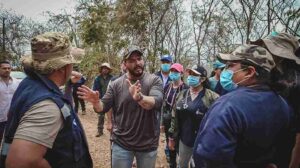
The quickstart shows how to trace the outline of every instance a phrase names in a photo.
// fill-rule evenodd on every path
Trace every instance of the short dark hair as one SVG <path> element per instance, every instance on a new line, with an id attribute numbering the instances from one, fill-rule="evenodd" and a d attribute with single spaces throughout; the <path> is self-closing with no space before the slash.
<path id="1" fill-rule="evenodd" d="M 241 61 L 241 64 L 242 68 L 241 66 L 242 70 L 244 68 L 250 67 L 248 66 L 253 66 L 255 68 L 256 72 L 256 79 L 259 85 L 260 84 L 270 84 L 271 78 L 271 73 L 266 70 L 263 68 L 249 61 Z"/>
<path id="2" fill-rule="evenodd" d="M 11 65 L 9 61 L 5 60 L 1 61 L 0 62 L 0 66 L 3 64 L 7 64 Z"/>

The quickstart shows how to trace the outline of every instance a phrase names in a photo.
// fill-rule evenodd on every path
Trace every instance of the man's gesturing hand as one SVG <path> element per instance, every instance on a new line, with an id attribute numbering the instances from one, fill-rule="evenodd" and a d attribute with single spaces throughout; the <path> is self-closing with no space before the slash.
<path id="1" fill-rule="evenodd" d="M 138 79 L 134 84 L 131 84 L 130 80 L 128 79 L 126 79 L 127 83 L 129 87 L 129 92 L 132 96 L 135 101 L 138 101 L 142 99 L 141 90 L 141 85 Z"/>
<path id="2" fill-rule="evenodd" d="M 92 103 L 93 105 L 99 102 L 99 93 L 98 91 L 94 91 L 88 87 L 84 85 L 82 85 L 82 86 L 78 88 L 77 94 L 79 95 L 79 98 L 83 99 Z"/>

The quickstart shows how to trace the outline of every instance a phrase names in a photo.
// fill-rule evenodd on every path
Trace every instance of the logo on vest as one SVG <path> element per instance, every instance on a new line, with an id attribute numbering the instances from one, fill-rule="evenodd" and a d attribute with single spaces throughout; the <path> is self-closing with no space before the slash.
<path id="1" fill-rule="evenodd" d="M 74 118 L 73 123 L 73 125 L 77 126 L 76 120 Z"/>

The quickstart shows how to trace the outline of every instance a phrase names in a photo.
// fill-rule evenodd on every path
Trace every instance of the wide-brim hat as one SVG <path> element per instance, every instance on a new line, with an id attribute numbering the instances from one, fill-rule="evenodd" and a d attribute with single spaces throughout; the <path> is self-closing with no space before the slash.
<path id="1" fill-rule="evenodd" d="M 102 63 L 100 66 L 100 68 L 105 67 L 109 69 L 109 70 L 113 70 L 112 69 L 109 63 Z"/>
<path id="2" fill-rule="evenodd" d="M 72 48 L 69 40 L 68 36 L 61 33 L 55 32 L 48 32 L 34 37 L 31 41 L 31 48 L 32 52 L 31 55 L 24 56 L 21 58 L 21 62 L 25 68 L 30 68 L 43 74 L 47 74 L 64 66 L 70 64 L 74 64 L 79 63 L 84 55 L 84 50 L 77 48 Z"/>
<path id="3" fill-rule="evenodd" d="M 278 57 L 285 58 L 290 60 L 294 60 L 297 64 L 300 64 L 300 58 L 295 55 L 296 50 L 299 48 L 299 44 L 298 39 L 294 36 L 287 33 L 278 33 L 280 34 L 268 36 L 267 38 L 261 39 L 255 41 L 251 41 L 250 43 L 264 47 L 266 47 L 271 54 Z"/>

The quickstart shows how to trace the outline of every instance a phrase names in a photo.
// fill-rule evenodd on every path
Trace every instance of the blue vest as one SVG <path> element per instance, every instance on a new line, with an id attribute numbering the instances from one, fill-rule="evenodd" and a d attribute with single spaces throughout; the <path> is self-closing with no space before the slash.
<path id="1" fill-rule="evenodd" d="M 45 158 L 52 167 L 59 168 L 92 168 L 93 166 L 90 154 L 89 153 L 87 141 L 83 129 L 79 120 L 68 100 L 64 98 L 58 87 L 53 82 L 41 75 L 31 72 L 31 75 L 24 79 L 20 84 L 13 97 L 11 107 L 9 111 L 7 124 L 5 130 L 4 140 L 1 151 L 1 167 L 4 167 L 5 159 L 9 149 L 9 147 L 13 140 L 20 121 L 23 116 L 33 105 L 46 99 L 50 99 L 55 102 L 60 109 L 64 119 L 63 128 L 58 133 L 53 145 L 52 149 L 48 149 Z"/>

